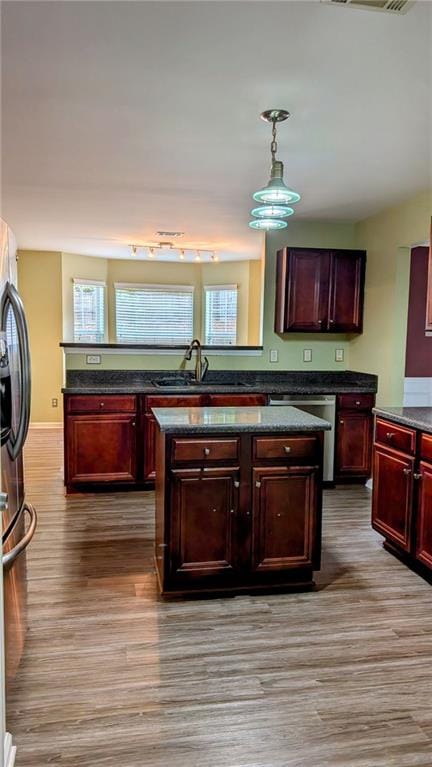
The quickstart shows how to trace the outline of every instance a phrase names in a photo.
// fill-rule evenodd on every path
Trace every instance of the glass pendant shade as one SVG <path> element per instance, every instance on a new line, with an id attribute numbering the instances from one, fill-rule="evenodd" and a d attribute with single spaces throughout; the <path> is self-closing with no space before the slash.
<path id="1" fill-rule="evenodd" d="M 283 162 L 275 160 L 272 164 L 270 181 L 266 187 L 254 193 L 252 198 L 258 202 L 282 204 L 290 203 L 292 204 L 300 201 L 300 195 L 296 192 L 288 188 L 284 182 L 283 177 Z"/>
<path id="2" fill-rule="evenodd" d="M 253 209 L 251 213 L 254 217 L 261 218 L 274 218 L 283 219 L 288 217 L 294 214 L 294 209 L 290 207 L 281 205 L 265 205 Z"/>
<path id="3" fill-rule="evenodd" d="M 254 229 L 265 230 L 273 230 L 282 229 L 287 227 L 287 222 L 283 220 L 275 218 L 257 218 L 249 222 L 249 226 Z"/>

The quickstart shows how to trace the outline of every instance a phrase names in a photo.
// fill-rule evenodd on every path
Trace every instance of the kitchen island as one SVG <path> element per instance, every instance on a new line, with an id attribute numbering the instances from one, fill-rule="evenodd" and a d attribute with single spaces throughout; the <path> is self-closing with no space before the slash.
<path id="1" fill-rule="evenodd" d="M 185 596 L 189 594 L 234 593 L 309 588 L 313 586 L 313 571 L 320 568 L 323 446 L 323 433 L 331 427 L 328 422 L 292 407 L 208 407 L 154 408 L 157 427 L 156 442 L 156 525 L 155 558 L 160 590 L 164 596 Z"/>
<path id="2" fill-rule="evenodd" d="M 375 437 L 373 453 L 373 482 L 372 527 L 384 537 L 384 547 L 429 580 L 432 575 L 432 407 L 404 407 L 400 408 L 375 408 Z"/>

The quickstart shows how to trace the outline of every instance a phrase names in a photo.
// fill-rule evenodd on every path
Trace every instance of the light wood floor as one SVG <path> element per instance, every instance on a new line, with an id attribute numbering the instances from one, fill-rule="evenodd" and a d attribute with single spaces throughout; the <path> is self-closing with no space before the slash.
<path id="1" fill-rule="evenodd" d="M 432 588 L 382 549 L 380 538 L 369 529 L 369 492 L 362 487 L 342 488 L 326 492 L 324 516 L 324 562 L 315 593 L 164 603 L 158 600 L 152 563 L 153 495 L 148 493 L 63 497 L 61 431 L 32 431 L 26 455 L 26 493 L 39 512 L 39 530 L 29 552 L 30 625 L 24 661 L 9 701 L 9 724 L 18 745 L 17 767 L 261 767 L 432 767 Z"/>

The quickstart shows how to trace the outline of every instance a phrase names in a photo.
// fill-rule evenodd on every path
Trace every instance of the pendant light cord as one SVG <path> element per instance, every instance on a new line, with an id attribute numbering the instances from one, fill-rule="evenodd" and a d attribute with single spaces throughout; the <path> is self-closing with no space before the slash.
<path id="1" fill-rule="evenodd" d="M 272 163 L 274 163 L 276 159 L 277 145 L 276 135 L 277 133 L 276 125 L 276 121 L 274 118 L 272 121 L 272 136 L 271 149 Z"/>

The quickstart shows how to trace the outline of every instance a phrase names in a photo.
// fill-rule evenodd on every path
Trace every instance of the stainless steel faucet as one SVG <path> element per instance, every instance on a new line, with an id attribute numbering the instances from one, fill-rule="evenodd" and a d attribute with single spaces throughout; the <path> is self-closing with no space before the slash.
<path id="1" fill-rule="evenodd" d="M 209 367 L 209 363 L 207 357 L 204 357 L 204 362 L 202 359 L 202 350 L 200 341 L 198 339 L 194 339 L 189 346 L 185 354 L 184 359 L 187 360 L 191 360 L 193 351 L 196 350 L 195 378 L 196 382 L 201 383 L 204 379 Z"/>

